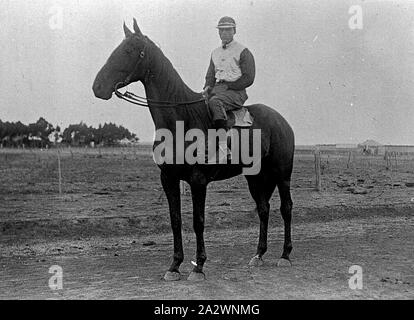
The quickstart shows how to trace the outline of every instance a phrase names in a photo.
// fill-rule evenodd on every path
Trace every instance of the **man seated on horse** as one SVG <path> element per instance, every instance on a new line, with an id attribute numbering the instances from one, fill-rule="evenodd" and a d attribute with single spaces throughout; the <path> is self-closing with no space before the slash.
<path id="1" fill-rule="evenodd" d="M 227 118 L 226 111 L 241 108 L 248 97 L 245 89 L 253 84 L 255 76 L 255 62 L 252 53 L 243 45 L 237 42 L 233 39 L 236 32 L 236 24 L 234 19 L 226 16 L 220 19 L 217 26 L 222 43 L 220 47 L 216 48 L 211 55 L 210 64 L 205 78 L 206 80 L 203 92 L 204 96 L 208 99 L 209 105 L 213 118 L 215 130 L 226 129 Z M 219 164 L 228 156 L 227 139 L 219 141 Z"/>

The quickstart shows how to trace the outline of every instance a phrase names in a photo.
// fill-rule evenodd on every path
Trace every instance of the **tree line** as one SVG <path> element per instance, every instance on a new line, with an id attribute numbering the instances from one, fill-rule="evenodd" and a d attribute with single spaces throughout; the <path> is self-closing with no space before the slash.
<path id="1" fill-rule="evenodd" d="M 134 133 L 132 133 L 127 129 L 122 126 L 119 126 L 113 123 L 106 123 L 95 128 L 82 122 L 78 124 L 71 124 L 63 130 L 58 126 L 54 126 L 41 116 L 36 122 L 26 125 L 21 122 L 3 122 L 0 118 L 0 143 L 1 147 L 27 147 L 31 148 L 35 147 L 42 148 L 49 147 L 56 144 L 72 146 L 88 146 L 92 145 L 111 146 L 115 146 L 125 142 L 136 142 L 139 140 Z"/>

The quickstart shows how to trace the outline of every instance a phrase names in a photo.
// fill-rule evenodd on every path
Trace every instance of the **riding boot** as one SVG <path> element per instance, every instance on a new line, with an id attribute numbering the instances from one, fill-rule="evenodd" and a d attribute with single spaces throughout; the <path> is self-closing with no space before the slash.
<path id="1" fill-rule="evenodd" d="M 208 150 L 209 150 L 214 147 L 215 152 L 213 156 L 210 158 L 208 158 L 208 164 L 223 164 L 228 163 L 231 159 L 231 153 L 229 149 L 228 150 L 227 139 L 227 135 L 224 137 L 219 136 L 218 139 L 218 150 L 216 147 L 216 141 L 209 141 L 208 144 Z M 227 127 L 226 126 L 227 121 L 223 119 L 219 119 L 215 121 L 214 126 L 216 130 L 222 129 L 226 131 Z"/>

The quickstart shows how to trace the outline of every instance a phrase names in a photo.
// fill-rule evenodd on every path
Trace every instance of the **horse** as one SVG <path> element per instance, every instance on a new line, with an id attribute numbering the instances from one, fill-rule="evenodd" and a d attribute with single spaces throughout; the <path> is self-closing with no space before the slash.
<path id="1" fill-rule="evenodd" d="M 186 85 L 162 50 L 147 36 L 143 34 L 134 18 L 132 31 L 123 23 L 125 37 L 118 47 L 114 50 L 96 76 L 92 87 L 95 97 L 109 101 L 117 89 L 139 81 L 144 85 L 147 105 L 156 129 L 169 130 L 173 135 L 174 145 L 178 145 L 176 124 L 181 121 L 185 125 L 185 130 L 198 129 L 207 135 L 208 130 L 213 128 L 213 122 L 202 94 L 193 91 Z M 289 257 L 293 247 L 291 238 L 292 202 L 290 188 L 294 154 L 294 133 L 287 121 L 274 109 L 262 104 L 247 105 L 246 107 L 254 119 L 249 131 L 260 129 L 260 170 L 257 174 L 245 175 L 250 193 L 255 203 L 260 222 L 259 239 L 256 254 L 249 262 L 248 266 L 257 267 L 263 265 L 263 256 L 267 250 L 267 237 L 270 205 L 269 201 L 277 185 L 280 198 L 280 210 L 284 223 L 284 239 L 283 252 L 276 265 L 289 267 L 292 265 Z M 231 178 L 243 173 L 243 164 L 214 164 L 186 163 L 156 163 L 160 169 L 160 180 L 168 201 L 171 227 L 173 234 L 173 242 L 174 252 L 171 265 L 164 275 L 165 281 L 174 281 L 182 279 L 179 269 L 184 259 L 182 236 L 180 182 L 185 181 L 190 185 L 193 207 L 193 227 L 196 237 L 196 261 L 192 270 L 187 279 L 191 281 L 202 281 L 206 279 L 203 269 L 207 257 L 204 240 L 205 206 L 207 187 L 210 182 Z M 154 141 L 153 151 L 160 145 L 161 141 Z M 175 152 L 174 159 L 178 156 Z M 250 145 L 253 139 L 249 139 Z"/>

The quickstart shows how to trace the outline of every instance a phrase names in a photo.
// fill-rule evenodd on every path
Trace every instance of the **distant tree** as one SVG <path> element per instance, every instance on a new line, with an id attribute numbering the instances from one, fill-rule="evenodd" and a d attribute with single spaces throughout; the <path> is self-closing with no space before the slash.
<path id="1" fill-rule="evenodd" d="M 69 125 L 62 133 L 62 142 L 72 145 L 78 146 L 89 145 L 91 141 L 94 141 L 94 133 L 95 129 L 90 126 L 88 127 L 85 123 L 81 122 L 82 123 Z"/>
<path id="2" fill-rule="evenodd" d="M 103 133 L 102 126 L 100 123 L 97 129 L 94 129 L 94 141 L 95 143 L 100 145 L 101 143 L 102 145 L 103 139 Z"/>
<path id="3" fill-rule="evenodd" d="M 59 140 L 60 136 L 62 139 L 61 143 L 77 146 L 89 145 L 92 141 L 96 144 L 111 145 L 117 145 L 119 141 L 125 138 L 132 140 L 138 140 L 135 134 L 131 133 L 128 129 L 110 122 L 110 123 L 99 124 L 98 128 L 94 128 L 82 122 L 78 124 L 71 124 L 62 131 L 61 127 L 56 124 L 56 128 L 41 116 L 36 122 L 26 125 L 20 122 L 4 122 L 0 119 L 0 141 L 3 146 L 20 146 L 24 144 L 30 147 L 43 147 Z"/>
<path id="4" fill-rule="evenodd" d="M 55 130 L 52 124 L 51 124 L 42 117 L 41 117 L 34 123 L 30 123 L 28 126 L 28 137 L 29 141 L 34 141 L 30 144 L 33 146 L 38 146 L 39 143 L 41 148 L 51 144 L 49 140 L 49 135 Z M 40 138 L 40 142 L 36 142 L 38 138 Z"/>
<path id="5" fill-rule="evenodd" d="M 28 127 L 19 121 L 15 123 L 13 122 L 4 122 L 0 120 L 0 141 L 3 146 L 14 147 L 19 147 L 23 145 L 24 141 L 27 137 L 28 133 Z"/>
<path id="6" fill-rule="evenodd" d="M 130 131 L 122 126 L 117 126 L 116 124 L 110 123 L 106 123 L 102 126 L 100 126 L 98 130 L 96 135 L 98 136 L 105 145 L 118 145 L 120 140 L 125 139 L 123 138 L 132 139 L 136 139 L 136 135 L 131 133 Z"/>

